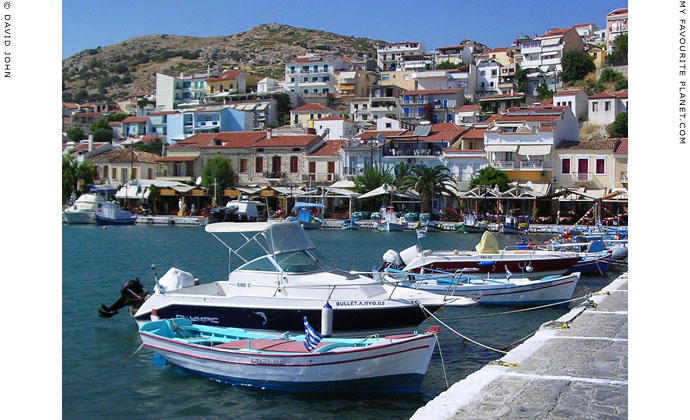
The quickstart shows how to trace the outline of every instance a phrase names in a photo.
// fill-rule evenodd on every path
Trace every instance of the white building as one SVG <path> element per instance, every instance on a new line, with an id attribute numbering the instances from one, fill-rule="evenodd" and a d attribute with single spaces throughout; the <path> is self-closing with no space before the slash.
<path id="1" fill-rule="evenodd" d="M 484 45 L 468 39 L 464 39 L 459 45 L 442 47 L 438 48 L 435 55 L 435 59 L 437 64 L 447 61 L 453 64 L 465 63 L 466 64 L 475 63 L 475 56 L 488 49 Z"/>
<path id="2" fill-rule="evenodd" d="M 491 61 L 493 62 L 482 63 L 477 65 L 477 75 L 476 90 L 477 98 L 502 93 L 499 89 L 499 76 L 501 65 L 500 63 Z"/>
<path id="3" fill-rule="evenodd" d="M 357 132 L 356 123 L 339 116 L 331 116 L 329 117 L 322 118 L 314 121 L 314 127 L 316 130 L 316 134 L 327 140 L 334 139 L 348 139 L 353 137 Z"/>
<path id="4" fill-rule="evenodd" d="M 477 123 L 480 113 L 481 105 L 463 105 L 457 108 L 456 107 L 455 118 L 455 123 L 459 125 L 470 126 Z"/>
<path id="5" fill-rule="evenodd" d="M 628 95 L 627 91 L 621 91 L 619 92 L 605 92 L 589 97 L 588 116 L 588 122 L 593 124 L 604 125 L 610 124 L 615 121 L 617 115 L 623 112 L 627 112 L 628 106 Z"/>
<path id="6" fill-rule="evenodd" d="M 424 45 L 418 42 L 403 42 L 399 43 L 387 43 L 379 45 L 377 49 L 377 65 L 380 69 L 385 71 L 390 70 L 397 70 L 401 68 L 401 58 L 403 55 L 418 54 L 422 54 L 426 52 L 426 49 Z"/>
<path id="7" fill-rule="evenodd" d="M 558 92 L 553 95 L 553 106 L 565 106 L 569 107 L 571 111 L 579 122 L 584 121 L 588 116 L 588 96 L 583 90 L 579 89 L 573 90 L 566 90 Z"/>
<path id="8" fill-rule="evenodd" d="M 280 86 L 276 80 L 269 77 L 265 77 L 257 82 L 257 93 L 268 93 L 277 91 L 282 90 Z"/>
<path id="9" fill-rule="evenodd" d="M 300 95 L 323 95 L 335 93 L 334 84 L 335 78 L 334 71 L 347 68 L 341 56 L 321 56 L 313 54 L 306 56 L 296 57 L 287 62 L 285 68 L 285 89 Z"/>
<path id="10" fill-rule="evenodd" d="M 575 28 L 560 28 L 552 29 L 543 35 L 533 39 L 521 41 L 521 48 L 520 52 L 522 56 L 521 68 L 526 69 L 538 69 L 543 72 L 558 72 L 562 71 L 561 60 L 565 52 L 573 50 L 583 51 L 584 45 L 582 40 Z"/>
<path id="11" fill-rule="evenodd" d="M 606 39 L 607 53 L 611 53 L 612 51 L 614 40 L 619 35 L 628 33 L 628 8 L 622 8 L 620 9 L 616 9 L 607 14 L 606 21 Z"/>
<path id="12" fill-rule="evenodd" d="M 206 95 L 206 88 L 205 79 L 214 76 L 221 75 L 218 69 L 208 69 L 207 71 L 186 75 L 180 73 L 178 77 L 170 76 L 156 72 L 156 111 L 171 111 L 178 108 L 179 105 L 198 105 Z"/>

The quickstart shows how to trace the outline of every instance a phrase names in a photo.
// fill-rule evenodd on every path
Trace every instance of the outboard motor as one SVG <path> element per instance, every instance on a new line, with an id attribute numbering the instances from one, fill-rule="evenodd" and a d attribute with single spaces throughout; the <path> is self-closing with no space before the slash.
<path id="1" fill-rule="evenodd" d="M 404 263 L 397 252 L 391 249 L 390 249 L 384 253 L 383 258 L 383 262 L 378 266 L 377 270 L 382 271 L 389 267 L 396 269 L 400 269 L 404 267 Z"/>
<path id="2" fill-rule="evenodd" d="M 120 296 L 112 305 L 108 307 L 102 304 L 98 311 L 99 317 L 105 318 L 109 318 L 117 314 L 119 309 L 127 306 L 131 306 L 137 308 L 144 302 L 147 295 L 147 291 L 140 282 L 139 278 L 137 276 L 136 279 L 126 281 L 122 286 L 120 290 Z"/>

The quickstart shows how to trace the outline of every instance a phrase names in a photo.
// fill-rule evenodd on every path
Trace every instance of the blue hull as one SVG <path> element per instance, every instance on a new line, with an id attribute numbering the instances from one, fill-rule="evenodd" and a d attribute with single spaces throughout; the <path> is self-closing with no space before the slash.
<path id="1" fill-rule="evenodd" d="M 408 394 L 419 393 L 424 376 L 419 374 L 411 374 L 343 381 L 315 382 L 294 382 L 260 381 L 209 374 L 175 366 L 176 369 L 184 373 L 189 373 L 234 386 L 249 386 L 267 390 L 314 393 L 363 393 Z"/>
<path id="2" fill-rule="evenodd" d="M 580 263 L 575 265 L 568 271 L 569 273 L 576 272 L 587 273 L 604 274 L 608 271 L 609 265 L 609 260 L 599 260 L 580 264 Z"/>

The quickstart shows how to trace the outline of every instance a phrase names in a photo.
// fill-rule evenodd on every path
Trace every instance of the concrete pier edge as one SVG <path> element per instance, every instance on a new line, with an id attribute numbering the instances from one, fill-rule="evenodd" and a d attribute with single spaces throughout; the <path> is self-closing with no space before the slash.
<path id="1" fill-rule="evenodd" d="M 533 336 L 496 361 L 492 362 L 461 380 L 417 410 L 411 418 L 413 420 L 421 420 L 432 419 L 437 420 L 452 419 L 456 413 L 480 395 L 487 385 L 500 378 L 511 376 L 512 367 L 499 364 L 502 363 L 510 364 L 514 363 L 520 364 L 542 347 L 548 341 L 556 337 L 559 331 L 552 326 L 556 324 L 563 324 L 572 322 L 585 312 L 588 307 L 584 305 L 578 305 L 560 318 L 544 323 Z M 618 277 L 599 292 L 614 293 L 627 284 L 629 273 L 625 272 Z M 599 305 L 610 296 L 605 293 L 599 293 L 589 299 Z M 628 381 L 619 381 L 626 385 Z"/>

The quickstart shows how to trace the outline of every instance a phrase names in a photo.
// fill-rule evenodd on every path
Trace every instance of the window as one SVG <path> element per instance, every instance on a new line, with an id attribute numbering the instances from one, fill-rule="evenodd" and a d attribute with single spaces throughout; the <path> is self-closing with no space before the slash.
<path id="1" fill-rule="evenodd" d="M 390 75 L 388 74 L 382 74 L 381 79 L 382 80 L 390 80 Z"/>
<path id="2" fill-rule="evenodd" d="M 303 80 L 303 82 L 306 82 L 304 83 L 308 82 L 308 77 L 304 77 Z"/>
<path id="3" fill-rule="evenodd" d="M 111 179 L 115 180 L 117 177 L 117 168 L 112 168 L 111 175 Z"/>
<path id="4" fill-rule="evenodd" d="M 570 158 L 563 158 L 561 161 L 561 174 L 570 174 Z"/>
<path id="5" fill-rule="evenodd" d="M 328 163 L 328 169 L 327 169 L 329 174 L 331 174 L 335 173 L 335 162 L 331 161 L 329 162 Z"/>
<path id="6" fill-rule="evenodd" d="M 294 118 L 294 124 L 297 124 L 299 122 L 298 119 L 298 115 L 295 115 Z"/>
<path id="7" fill-rule="evenodd" d="M 220 84 L 219 87 L 219 92 L 223 92 L 224 90 L 223 84 Z"/>
<path id="8" fill-rule="evenodd" d="M 592 112 L 598 112 L 598 102 L 593 102 L 592 105 Z"/>
<path id="9" fill-rule="evenodd" d="M 605 158 L 597 158 L 595 161 L 595 174 L 598 175 L 604 175 L 605 173 Z"/>
<path id="10" fill-rule="evenodd" d="M 290 72 L 293 73 L 295 73 L 295 66 L 291 66 L 290 68 Z"/>
<path id="11" fill-rule="evenodd" d="M 405 117 L 409 117 L 410 115 L 409 108 L 405 107 L 406 108 L 403 108 L 404 115 Z"/>
<path id="12" fill-rule="evenodd" d="M 313 67 L 313 71 L 316 72 L 318 72 L 318 65 L 314 65 Z"/>
<path id="13" fill-rule="evenodd" d="M 296 156 L 291 156 L 290 159 L 290 172 L 293 173 L 297 173 L 298 171 L 298 157 Z"/>
<path id="14" fill-rule="evenodd" d="M 153 179 L 153 170 L 150 168 L 149 167 L 147 172 L 148 176 L 147 179 Z"/>
<path id="15" fill-rule="evenodd" d="M 328 64 L 324 64 L 323 68 L 324 70 L 324 72 L 328 72 Z"/>
<path id="16" fill-rule="evenodd" d="M 248 169 L 248 163 L 247 159 L 240 159 L 240 173 L 247 173 Z"/>
<path id="17" fill-rule="evenodd" d="M 405 74 L 404 76 L 403 74 L 403 80 L 409 80 L 409 75 Z"/>
<path id="18" fill-rule="evenodd" d="M 120 181 L 123 182 L 123 183 L 128 181 L 128 169 L 126 168 L 121 168 L 120 173 Z"/>
<path id="19" fill-rule="evenodd" d="M 132 178 L 134 179 L 138 179 L 137 173 L 138 174 L 137 168 L 132 168 Z"/>
<path id="20" fill-rule="evenodd" d="M 480 75 L 483 76 L 485 76 L 485 72 L 483 69 L 481 72 L 480 70 Z"/>
<path id="21" fill-rule="evenodd" d="M 263 157 L 256 157 L 255 162 L 255 173 L 259 174 L 263 172 Z"/>
<path id="22" fill-rule="evenodd" d="M 243 270 L 252 271 L 259 271 L 276 272 L 277 270 L 274 265 L 271 261 L 268 256 L 264 256 L 254 261 L 251 261 L 239 268 L 239 269 Z"/>
<path id="23" fill-rule="evenodd" d="M 491 71 L 491 75 L 494 76 L 498 75 L 497 74 L 497 70 L 496 69 L 492 69 Z"/>
<path id="24" fill-rule="evenodd" d="M 272 172 L 277 173 L 279 173 L 281 170 L 281 157 L 279 156 L 274 156 L 272 159 Z"/>
<path id="25" fill-rule="evenodd" d="M 295 78 L 293 76 L 290 80 L 291 83 L 294 83 L 295 82 Z"/>
<path id="26" fill-rule="evenodd" d="M 318 82 L 318 77 L 312 77 L 312 82 Z"/>
<path id="27" fill-rule="evenodd" d="M 303 66 L 302 68 L 302 72 L 307 73 L 309 72 L 309 66 Z"/>
<path id="28" fill-rule="evenodd" d="M 309 174 L 315 174 L 316 172 L 316 162 L 309 162 Z"/>
<path id="29" fill-rule="evenodd" d="M 611 110 L 611 101 L 605 101 L 604 103 L 604 107 L 605 111 L 607 111 Z"/>

